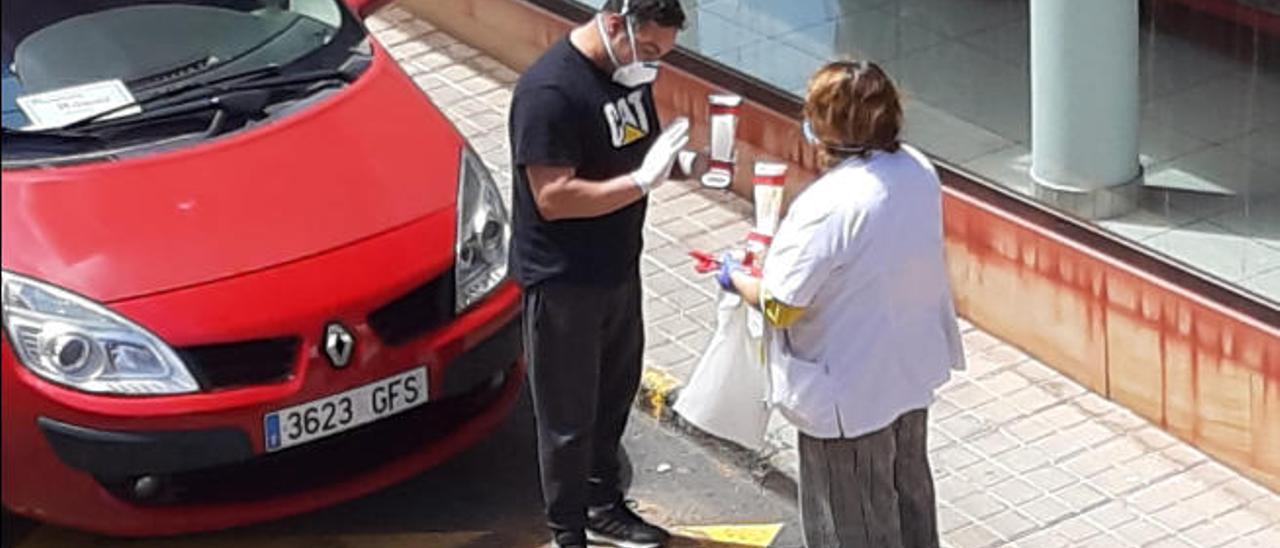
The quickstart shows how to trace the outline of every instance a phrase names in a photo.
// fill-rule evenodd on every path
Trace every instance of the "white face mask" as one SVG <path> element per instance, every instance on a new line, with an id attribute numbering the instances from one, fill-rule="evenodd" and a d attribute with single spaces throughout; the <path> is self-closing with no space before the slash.
<path id="1" fill-rule="evenodd" d="M 612 48 L 610 39 L 604 25 L 603 16 L 598 16 L 596 20 L 598 30 L 609 58 L 616 68 L 612 76 L 613 81 L 628 88 L 634 88 L 651 83 L 656 80 L 660 64 L 656 61 L 641 61 L 638 57 L 632 20 L 629 15 L 624 15 L 627 33 L 633 56 L 632 62 L 625 65 L 620 63 Z"/>

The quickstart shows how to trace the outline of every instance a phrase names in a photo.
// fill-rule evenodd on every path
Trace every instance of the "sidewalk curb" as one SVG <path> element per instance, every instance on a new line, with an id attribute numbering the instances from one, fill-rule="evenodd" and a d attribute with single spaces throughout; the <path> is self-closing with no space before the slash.
<path id="1" fill-rule="evenodd" d="M 657 420 L 660 425 L 686 436 L 699 445 L 727 459 L 730 463 L 747 471 L 764 487 L 781 495 L 794 498 L 798 491 L 798 479 L 779 465 L 778 457 L 787 450 L 770 443 L 765 451 L 755 451 L 718 438 L 685 421 L 673 408 L 684 383 L 660 367 L 646 365 L 642 373 L 641 382 L 634 406 Z"/>

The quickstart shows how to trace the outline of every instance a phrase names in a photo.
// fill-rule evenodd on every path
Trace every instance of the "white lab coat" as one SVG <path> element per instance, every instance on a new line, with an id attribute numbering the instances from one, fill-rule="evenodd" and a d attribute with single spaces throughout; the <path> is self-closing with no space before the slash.
<path id="1" fill-rule="evenodd" d="M 794 200 L 775 237 L 764 265 L 762 288 L 781 303 L 806 308 L 799 320 L 787 329 L 774 329 L 769 338 L 770 402 L 801 431 L 817 438 L 851 438 L 884 428 L 903 412 L 926 407 L 933 401 L 934 391 L 950 378 L 950 368 L 963 368 L 964 356 L 943 251 L 940 181 L 930 162 L 918 150 L 905 146 L 897 153 L 876 152 L 867 160 L 851 159 L 821 177 Z"/>

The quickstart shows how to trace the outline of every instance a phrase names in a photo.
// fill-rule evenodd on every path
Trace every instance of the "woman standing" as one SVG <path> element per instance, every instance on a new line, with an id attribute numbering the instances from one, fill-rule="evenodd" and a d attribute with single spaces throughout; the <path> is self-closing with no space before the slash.
<path id="1" fill-rule="evenodd" d="M 826 65 L 810 79 L 805 108 L 805 133 L 824 165 L 824 174 L 794 198 L 764 262 L 763 279 L 754 278 L 731 261 L 725 261 L 719 283 L 762 308 L 772 327 L 768 354 L 774 404 L 799 431 L 801 515 L 806 543 L 810 548 L 858 547 L 907 548 L 938 546 L 935 494 L 927 456 L 927 408 L 953 368 L 963 367 L 963 352 L 943 255 L 940 181 L 924 154 L 898 141 L 903 119 L 899 92 L 880 67 L 870 62 L 839 62 Z"/>

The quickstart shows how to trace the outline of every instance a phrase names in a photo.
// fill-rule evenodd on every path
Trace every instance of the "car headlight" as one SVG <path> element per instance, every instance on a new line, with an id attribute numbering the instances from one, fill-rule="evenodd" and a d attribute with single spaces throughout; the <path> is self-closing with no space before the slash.
<path id="1" fill-rule="evenodd" d="M 457 234 L 455 262 L 456 296 L 456 312 L 460 313 L 488 295 L 507 278 L 511 230 L 509 218 L 501 194 L 490 173 L 476 154 L 465 146 L 462 154 L 457 205 Z"/>
<path id="2" fill-rule="evenodd" d="M 99 304 L 66 290 L 20 275 L 4 271 L 2 275 L 3 324 L 20 362 L 37 375 L 52 382 L 87 392 L 129 395 L 154 395 L 187 393 L 199 390 L 199 385 L 173 350 L 165 343 L 145 329 Z"/>

